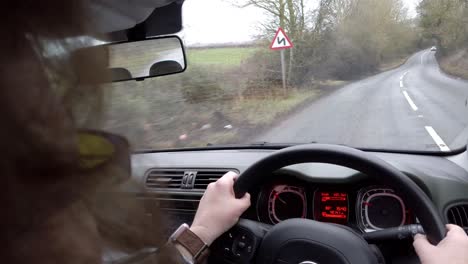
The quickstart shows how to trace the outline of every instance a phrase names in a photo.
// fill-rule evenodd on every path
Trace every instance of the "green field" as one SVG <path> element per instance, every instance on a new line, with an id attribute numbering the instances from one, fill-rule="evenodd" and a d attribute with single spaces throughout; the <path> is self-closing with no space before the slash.
<path id="1" fill-rule="evenodd" d="M 241 62 L 251 56 L 259 48 L 253 47 L 226 47 L 222 48 L 205 48 L 187 49 L 188 63 L 189 65 L 193 64 L 204 65 L 225 66 L 230 67 L 239 66 Z"/>

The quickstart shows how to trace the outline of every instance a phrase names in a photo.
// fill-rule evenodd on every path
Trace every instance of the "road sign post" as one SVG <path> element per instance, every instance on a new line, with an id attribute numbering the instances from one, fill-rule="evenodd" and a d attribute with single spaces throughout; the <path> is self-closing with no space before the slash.
<path id="1" fill-rule="evenodd" d="M 278 28 L 278 29 L 274 37 L 270 46 L 271 51 L 272 50 L 280 50 L 281 65 L 283 90 L 286 91 L 286 72 L 285 57 L 284 50 L 292 48 L 293 46 L 292 42 L 290 40 L 282 29 L 283 28 Z"/>
<path id="2" fill-rule="evenodd" d="M 283 89 L 286 93 L 286 69 L 285 60 L 284 49 L 280 51 L 281 62 L 282 78 L 282 83 Z"/>

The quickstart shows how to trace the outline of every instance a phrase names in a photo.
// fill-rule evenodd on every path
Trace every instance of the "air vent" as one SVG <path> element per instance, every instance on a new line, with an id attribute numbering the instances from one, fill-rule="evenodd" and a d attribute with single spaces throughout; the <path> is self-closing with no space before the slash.
<path id="1" fill-rule="evenodd" d="M 184 175 L 185 170 L 173 169 L 153 169 L 147 174 L 146 183 L 146 187 L 150 188 L 161 189 L 181 189 L 182 182 Z"/>
<path id="2" fill-rule="evenodd" d="M 468 203 L 466 204 L 458 204 L 451 207 L 447 210 L 447 219 L 449 223 L 458 225 L 462 227 L 467 228 L 468 226 Z"/>
<path id="3" fill-rule="evenodd" d="M 198 170 L 195 180 L 193 189 L 204 190 L 206 189 L 209 183 L 217 181 L 220 178 L 226 173 L 230 170 Z"/>

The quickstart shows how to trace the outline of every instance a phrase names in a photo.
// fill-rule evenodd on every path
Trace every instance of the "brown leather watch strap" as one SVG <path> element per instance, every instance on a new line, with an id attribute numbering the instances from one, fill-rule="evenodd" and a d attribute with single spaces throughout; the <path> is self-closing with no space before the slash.
<path id="1" fill-rule="evenodd" d="M 198 236 L 189 229 L 184 229 L 176 238 L 175 236 L 175 241 L 179 244 L 183 246 L 192 255 L 195 262 L 198 263 L 204 260 L 207 256 L 209 251 L 208 249 L 208 245 L 203 242 Z"/>

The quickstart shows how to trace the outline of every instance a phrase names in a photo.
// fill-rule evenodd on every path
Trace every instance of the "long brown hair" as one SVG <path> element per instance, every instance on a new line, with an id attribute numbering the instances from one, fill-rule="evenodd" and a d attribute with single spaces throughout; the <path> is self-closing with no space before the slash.
<path id="1" fill-rule="evenodd" d="M 112 241 L 113 246 L 129 251 L 150 245 L 159 246 L 164 240 L 156 227 L 160 227 L 159 216 L 148 219 L 144 217 L 144 208 L 131 197 L 116 196 L 114 187 L 109 184 L 109 171 L 103 170 L 85 174 L 76 171 L 78 159 L 77 128 L 96 124 L 105 99 L 99 85 L 107 76 L 103 70 L 107 63 L 106 53 L 88 54 L 78 60 L 72 60 L 70 56 L 82 36 L 94 36 L 92 20 L 89 16 L 89 4 L 87 0 L 7 0 L 0 10 L 0 31 L 3 36 L 0 42 L 0 103 L 1 126 L 0 133 L 0 170 L 3 186 L 0 196 L 3 210 L 0 225 L 4 263 L 47 263 L 100 263 L 104 241 Z M 80 85 L 77 72 L 88 77 L 86 85 Z"/>

